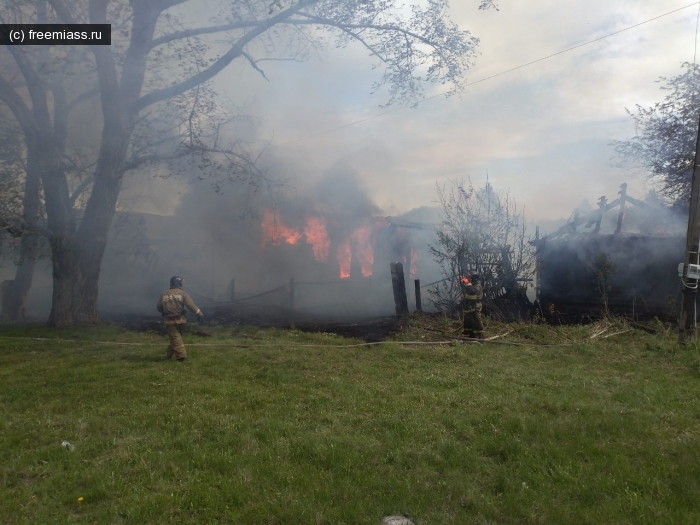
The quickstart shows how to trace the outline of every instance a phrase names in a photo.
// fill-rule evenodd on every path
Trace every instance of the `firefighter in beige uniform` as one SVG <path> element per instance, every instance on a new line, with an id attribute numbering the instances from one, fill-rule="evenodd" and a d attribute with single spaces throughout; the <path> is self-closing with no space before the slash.
<path id="1" fill-rule="evenodd" d="M 473 274 L 468 277 L 462 277 L 462 290 L 463 298 L 462 303 L 464 319 L 463 330 L 463 334 L 470 338 L 484 339 L 484 326 L 481 313 L 482 307 L 482 300 L 484 296 L 479 274 Z"/>
<path id="2" fill-rule="evenodd" d="M 170 341 L 167 351 L 166 357 L 170 359 L 174 353 L 178 361 L 184 361 L 187 356 L 186 350 L 181 335 L 182 328 L 187 322 L 186 312 L 185 307 L 193 313 L 200 319 L 203 315 L 202 311 L 196 306 L 190 296 L 182 289 L 183 278 L 175 276 L 170 279 L 170 289 L 162 293 L 157 305 L 157 309 L 163 315 L 165 324 Z"/>

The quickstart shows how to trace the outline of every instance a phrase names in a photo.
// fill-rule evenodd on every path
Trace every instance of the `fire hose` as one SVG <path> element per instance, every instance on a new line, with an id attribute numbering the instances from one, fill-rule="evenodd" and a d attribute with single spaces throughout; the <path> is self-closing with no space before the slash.
<path id="1" fill-rule="evenodd" d="M 435 341 L 391 341 L 369 342 L 345 345 L 317 344 L 267 344 L 231 343 L 224 342 L 220 343 L 204 343 L 188 342 L 187 346 L 206 347 L 230 347 L 253 348 L 271 348 L 285 346 L 292 348 L 302 347 L 313 348 L 349 348 L 387 344 L 402 345 L 431 345 L 435 346 L 452 345 L 457 341 L 468 344 L 478 344 L 487 343 L 514 346 L 539 347 L 553 347 L 574 346 L 570 343 L 542 344 L 519 343 L 503 341 L 468 339 L 455 338 L 451 340 Z M 162 343 L 140 343 L 105 341 L 93 341 L 89 340 L 21 337 L 9 336 L 0 336 L 0 339 L 25 340 L 48 342 L 63 342 L 108 345 L 131 346 L 162 346 Z"/>

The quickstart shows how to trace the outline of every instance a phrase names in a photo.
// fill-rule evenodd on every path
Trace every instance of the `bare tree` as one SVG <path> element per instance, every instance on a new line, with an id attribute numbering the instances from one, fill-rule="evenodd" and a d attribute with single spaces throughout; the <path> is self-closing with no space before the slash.
<path id="1" fill-rule="evenodd" d="M 383 71 L 373 89 L 388 88 L 387 104 L 420 100 L 426 81 L 449 85 L 448 95 L 459 91 L 474 55 L 478 40 L 449 21 L 447 0 L 429 0 L 425 4 L 412 6 L 411 16 L 405 16 L 397 2 L 385 0 L 235 0 L 229 3 L 187 0 L 47 0 L 52 9 L 47 13 L 47 20 L 71 23 L 112 23 L 113 46 L 91 46 L 91 57 L 86 63 L 94 68 L 100 100 L 102 123 L 99 151 L 91 173 L 90 189 L 79 224 L 75 221 L 69 183 L 60 152 L 65 129 L 60 127 L 62 114 L 48 101 L 61 92 L 44 81 L 35 60 L 20 46 L 8 46 L 21 75 L 23 88 L 16 88 L 11 79 L 0 75 L 0 99 L 6 103 L 23 129 L 28 144 L 42 150 L 39 169 L 46 198 L 47 224 L 53 260 L 54 288 L 50 324 L 55 325 L 97 321 L 97 285 L 108 233 L 118 204 L 123 174 L 130 167 L 129 158 L 148 159 L 152 152 L 140 157 L 134 153 L 139 146 L 134 140 L 137 127 L 162 106 L 175 103 L 183 96 L 195 101 L 197 91 L 234 61 L 243 61 L 264 75 L 263 62 L 272 59 L 303 59 L 315 50 L 357 42 L 369 51 Z M 224 153 L 212 147 L 212 153 L 225 154 L 239 162 L 242 169 L 249 169 L 255 157 L 230 148 Z M 41 15 L 30 0 L 11 0 L 30 22 Z M 211 12 L 211 25 L 196 26 L 188 20 L 196 5 L 196 12 Z M 484 2 L 483 9 L 493 2 Z"/>
<path id="2" fill-rule="evenodd" d="M 437 232 L 437 246 L 431 246 L 431 253 L 440 267 L 444 279 L 430 291 L 432 302 L 439 310 L 454 313 L 461 299 L 460 277 L 479 272 L 485 289 L 485 305 L 491 313 L 506 318 L 518 317 L 520 307 L 525 299 L 525 287 L 523 283 L 531 277 L 534 264 L 532 249 L 526 239 L 524 216 L 507 192 L 496 193 L 488 181 L 481 190 L 476 190 L 471 183 L 453 182 L 447 187 L 438 187 L 438 199 L 445 218 Z"/>

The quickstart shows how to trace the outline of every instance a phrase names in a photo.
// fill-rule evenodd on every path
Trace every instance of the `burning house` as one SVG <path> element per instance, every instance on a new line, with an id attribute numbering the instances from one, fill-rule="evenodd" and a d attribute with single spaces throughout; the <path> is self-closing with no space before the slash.
<path id="1" fill-rule="evenodd" d="M 288 305 L 298 311 L 339 312 L 368 315 L 381 315 L 394 311 L 389 266 L 391 262 L 403 262 L 406 281 L 416 277 L 419 258 L 425 263 L 429 261 L 429 246 L 434 227 L 428 233 L 414 228 L 411 223 L 384 216 L 362 189 L 355 172 L 345 165 L 334 165 L 315 186 L 303 196 L 290 196 L 272 208 L 259 210 L 257 223 L 248 233 L 256 239 L 251 256 L 256 264 L 236 272 L 236 287 L 241 276 L 258 289 L 273 289 L 287 283 Z M 279 298 L 269 297 L 270 301 L 281 302 Z"/>
<path id="2" fill-rule="evenodd" d="M 354 228 L 340 228 L 334 218 L 317 215 L 307 215 L 300 224 L 292 225 L 285 223 L 278 213 L 268 208 L 263 213 L 261 228 L 262 249 L 266 250 L 268 246 L 298 246 L 298 252 L 305 251 L 318 263 L 325 263 L 320 266 L 316 264 L 304 264 L 300 270 L 303 278 L 317 277 L 343 279 L 370 277 L 375 273 L 375 245 L 382 229 L 390 226 L 384 217 L 368 217 L 361 225 Z M 309 247 L 304 250 L 304 244 Z M 304 269 L 311 270 L 304 273 Z M 314 275 L 303 275 L 307 273 Z"/>
<path id="3" fill-rule="evenodd" d="M 680 284 L 677 272 L 678 264 L 683 261 L 685 245 L 683 222 L 672 216 L 660 206 L 636 199 L 627 194 L 627 184 L 622 184 L 618 198 L 609 203 L 605 196 L 599 199 L 598 208 L 585 214 L 578 210 L 566 224 L 553 233 L 540 237 L 538 232 L 535 240 L 531 242 L 536 248 L 536 293 L 545 315 L 555 311 L 570 315 L 597 314 L 607 306 L 611 311 L 645 317 L 660 316 L 667 317 L 675 315 L 675 303 L 679 300 Z"/>
<path id="4" fill-rule="evenodd" d="M 262 317 L 292 310 L 300 314 L 337 317 L 391 315 L 394 311 L 390 262 L 403 262 L 406 282 L 420 277 L 425 283 L 436 279 L 431 272 L 429 248 L 434 232 L 432 224 L 417 225 L 405 219 L 386 217 L 359 188 L 351 173 L 337 169 L 306 195 L 289 195 L 271 207 L 256 207 L 242 219 L 234 200 L 208 194 L 209 188 L 203 188 L 200 194 L 188 193 L 174 215 L 167 216 L 125 211 L 117 213 L 103 262 L 100 284 L 99 309 L 107 318 L 122 315 L 156 315 L 154 301 L 173 275 L 183 275 L 187 289 L 199 306 L 213 308 L 232 306 L 256 309 Z M 51 294 L 50 261 L 41 261 L 29 299 L 31 316 L 47 316 Z M 0 276 L 8 280 L 12 274 L 8 271 Z"/>
<path id="5" fill-rule="evenodd" d="M 273 210 L 264 210 L 261 226 L 262 248 L 285 245 L 301 247 L 305 244 L 309 246 L 315 261 L 327 264 L 320 273 L 329 278 L 334 274 L 337 279 L 369 277 L 384 270 L 390 261 L 401 261 L 408 270 L 408 275 L 416 275 L 417 269 L 418 248 L 413 245 L 414 240 L 409 230 L 425 230 L 430 225 L 420 225 L 382 216 L 372 217 L 346 235 L 332 239 L 327 225 L 332 224 L 332 219 L 311 215 L 304 218 L 302 225 L 290 226 L 279 220 Z M 317 265 L 313 274 L 318 277 Z"/>
<path id="6" fill-rule="evenodd" d="M 425 234 L 432 235 L 434 230 L 428 225 L 418 225 L 390 217 L 369 216 L 349 227 L 331 214 L 325 216 L 317 212 L 292 221 L 278 212 L 268 209 L 263 212 L 260 227 L 261 233 L 260 266 L 264 267 L 277 266 L 262 272 L 293 276 L 295 310 L 333 304 L 346 310 L 361 309 L 364 313 L 374 315 L 386 313 L 393 309 L 389 264 L 402 261 L 406 280 L 417 278 L 419 253 L 427 260 L 429 242 Z"/>

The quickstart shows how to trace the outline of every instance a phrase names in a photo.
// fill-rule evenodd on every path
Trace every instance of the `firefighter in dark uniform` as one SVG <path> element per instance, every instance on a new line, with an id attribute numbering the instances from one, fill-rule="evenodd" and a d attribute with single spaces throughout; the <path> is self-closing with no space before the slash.
<path id="1" fill-rule="evenodd" d="M 462 277 L 462 294 L 463 298 L 462 303 L 464 321 L 463 322 L 463 334 L 468 337 L 484 340 L 484 326 L 481 313 L 482 308 L 483 290 L 479 274 L 472 274 L 468 277 Z"/>
<path id="2" fill-rule="evenodd" d="M 173 276 L 170 280 L 170 289 L 162 293 L 157 305 L 157 309 L 163 316 L 166 328 L 170 341 L 166 355 L 168 359 L 175 355 L 178 361 L 184 361 L 187 356 L 186 350 L 181 335 L 182 329 L 187 322 L 186 312 L 185 307 L 193 313 L 201 320 L 203 313 L 195 304 L 189 295 L 182 289 L 183 277 Z"/>

